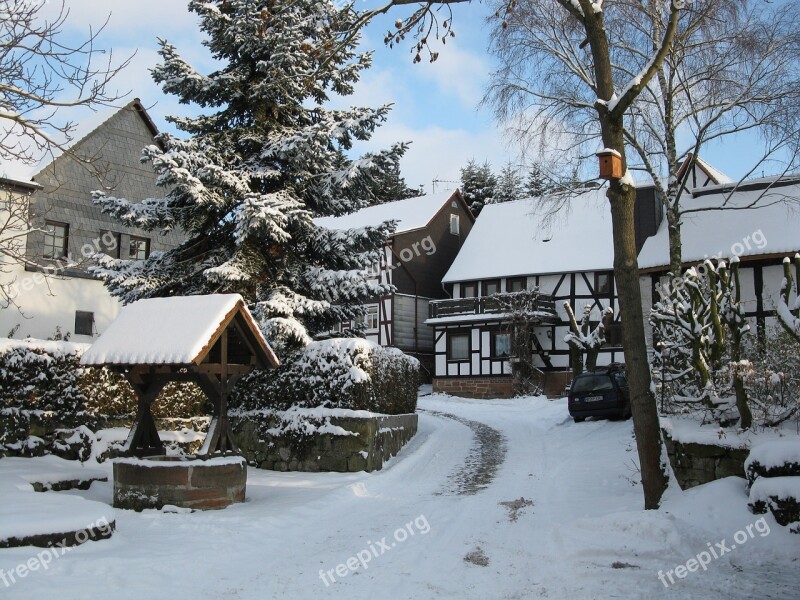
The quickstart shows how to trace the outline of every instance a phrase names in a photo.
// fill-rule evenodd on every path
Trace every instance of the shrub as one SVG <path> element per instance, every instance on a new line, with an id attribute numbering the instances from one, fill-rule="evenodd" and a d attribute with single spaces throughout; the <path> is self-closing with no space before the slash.
<path id="1" fill-rule="evenodd" d="M 255 372 L 244 378 L 237 386 L 231 399 L 231 404 L 245 410 L 269 409 L 286 410 L 293 406 L 300 407 L 322 406 L 391 414 L 413 413 L 416 409 L 417 390 L 419 383 L 419 364 L 417 360 L 396 349 L 383 347 L 363 339 L 353 338 L 337 338 L 314 342 L 287 357 L 279 369 Z"/>
<path id="2" fill-rule="evenodd" d="M 46 341 L 29 339 L 20 340 L 0 339 L 0 414 L 2 418 L 0 429 L 0 444 L 17 453 L 28 453 L 30 444 L 41 436 L 47 438 L 43 443 L 55 443 L 57 430 L 82 426 L 97 429 L 109 418 L 132 419 L 136 412 L 136 396 L 123 376 L 107 369 L 87 368 L 80 367 L 80 357 L 88 345 L 71 343 L 63 340 Z M 167 384 L 152 407 L 156 418 L 186 418 L 208 414 L 208 400 L 197 385 L 185 382 Z"/>

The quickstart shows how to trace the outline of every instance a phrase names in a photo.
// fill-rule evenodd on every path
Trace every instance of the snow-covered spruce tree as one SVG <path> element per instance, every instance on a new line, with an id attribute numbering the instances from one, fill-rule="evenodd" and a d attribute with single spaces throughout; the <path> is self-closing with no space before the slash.
<path id="1" fill-rule="evenodd" d="M 521 199 L 524 194 L 522 182 L 518 171 L 509 161 L 501 170 L 496 182 L 495 191 L 492 201 L 494 203 L 506 202 Z"/>
<path id="2" fill-rule="evenodd" d="M 479 214 L 485 204 L 493 202 L 497 181 L 488 162 L 488 161 L 479 166 L 473 158 L 461 170 L 461 190 L 470 209 L 475 216 Z"/>
<path id="3" fill-rule="evenodd" d="M 167 40 L 159 42 L 162 61 L 151 72 L 164 91 L 202 109 L 200 117 L 168 117 L 188 139 L 162 134 L 159 145 L 144 148 L 142 161 L 151 163 L 166 196 L 135 202 L 94 192 L 95 202 L 127 225 L 152 230 L 180 228 L 189 238 L 173 250 L 153 254 L 143 262 L 102 258 L 95 270 L 114 296 L 127 303 L 141 298 L 185 294 L 236 292 L 244 296 L 268 337 L 278 350 L 308 342 L 309 336 L 360 315 L 364 300 L 388 292 L 386 287 L 367 281 L 364 269 L 377 261 L 392 223 L 342 233 L 315 226 L 313 217 L 345 214 L 372 202 L 372 180 L 404 150 L 403 145 L 356 160 L 341 160 L 355 140 L 366 140 L 386 118 L 389 107 L 334 110 L 324 107 L 330 95 L 348 95 L 372 60 L 369 54 L 355 54 L 356 38 L 343 42 L 356 17 L 350 4 L 340 9 L 330 0 L 225 0 L 213 2 L 191 1 L 188 8 L 199 15 L 205 45 L 221 67 L 208 75 L 196 71 Z"/>

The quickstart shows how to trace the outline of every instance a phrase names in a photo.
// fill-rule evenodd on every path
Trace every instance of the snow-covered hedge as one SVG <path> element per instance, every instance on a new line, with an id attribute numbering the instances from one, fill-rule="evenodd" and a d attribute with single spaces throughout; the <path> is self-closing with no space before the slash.
<path id="1" fill-rule="evenodd" d="M 337 338 L 312 343 L 284 359 L 281 367 L 274 371 L 264 371 L 253 373 L 236 386 L 231 404 L 246 410 L 270 409 L 287 410 L 292 407 L 325 407 L 368 411 L 385 414 L 413 413 L 416 408 L 417 389 L 419 384 L 419 364 L 417 360 L 394 348 L 386 348 L 360 338 Z"/>
<path id="2" fill-rule="evenodd" d="M 55 442 L 57 430 L 85 425 L 94 430 L 110 417 L 132 418 L 136 411 L 136 399 L 129 385 L 122 376 L 105 369 L 87 369 L 80 366 L 80 357 L 89 345 L 57 341 L 0 339 L 0 446 L 25 454 L 42 453 Z M 167 386 L 153 407 L 154 416 L 184 418 L 206 414 L 207 399 L 194 384 L 179 383 Z"/>

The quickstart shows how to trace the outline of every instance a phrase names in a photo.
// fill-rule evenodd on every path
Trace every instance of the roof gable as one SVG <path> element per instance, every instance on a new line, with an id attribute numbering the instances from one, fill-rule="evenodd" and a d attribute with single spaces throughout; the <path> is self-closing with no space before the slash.
<path id="1" fill-rule="evenodd" d="M 455 190 L 385 203 L 364 208 L 349 214 L 337 217 L 325 217 L 314 219 L 316 225 L 333 230 L 344 230 L 378 226 L 383 222 L 393 220 L 397 221 L 396 234 L 426 227 L 447 204 L 452 200 L 459 202 L 472 217 L 459 190 Z"/>
<path id="2" fill-rule="evenodd" d="M 122 308 L 118 316 L 84 354 L 80 363 L 86 365 L 198 365 L 210 355 L 225 328 L 233 327 L 263 366 L 278 366 L 278 360 L 256 325 L 241 296 L 237 294 L 215 294 L 139 300 Z"/>
<path id="3" fill-rule="evenodd" d="M 77 124 L 71 135 L 71 139 L 63 143 L 58 147 L 44 153 L 40 156 L 38 162 L 31 164 L 23 163 L 19 161 L 6 161 L 0 168 L 0 178 L 23 183 L 31 180 L 62 157 L 65 151 L 78 151 L 79 146 L 123 111 L 131 111 L 136 114 L 153 137 L 158 136 L 158 129 L 138 97 L 122 107 L 110 107 L 91 114 Z"/>

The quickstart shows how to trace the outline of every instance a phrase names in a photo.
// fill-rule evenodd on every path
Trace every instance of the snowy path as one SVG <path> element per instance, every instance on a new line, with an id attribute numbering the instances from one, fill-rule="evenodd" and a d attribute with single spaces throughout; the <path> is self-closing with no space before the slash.
<path id="1" fill-rule="evenodd" d="M 84 544 L 6 589 L 0 581 L 0 596 L 11 599 L 46 597 L 56 591 L 59 600 L 106 598 L 324 598 L 699 598 L 800 598 L 800 536 L 789 535 L 766 516 L 772 532 L 766 537 L 757 535 L 739 548 L 667 588 L 658 580 L 658 571 L 673 569 L 702 551 L 757 520 L 746 510 L 743 485 L 730 479 L 685 494 L 673 489 L 662 512 L 641 512 L 641 489 L 633 484 L 635 452 L 630 422 L 589 421 L 575 425 L 568 417 L 565 404 L 537 398 L 486 402 L 432 396 L 421 399 L 420 432 L 381 473 L 337 474 L 279 473 L 250 469 L 247 503 L 216 512 L 179 514 L 117 512 L 117 533 L 108 541 Z M 0 567 L 7 572 L 36 554 L 31 548 L 0 550 Z M 72 493 L 110 503 L 111 484 L 94 484 L 89 491 Z M 515 522 L 506 503 L 523 498 L 533 504 L 519 508 Z M 484 567 L 463 560 L 469 553 L 489 561 Z"/>

